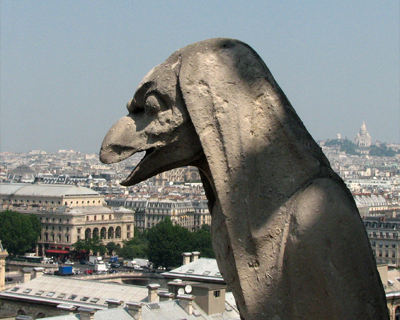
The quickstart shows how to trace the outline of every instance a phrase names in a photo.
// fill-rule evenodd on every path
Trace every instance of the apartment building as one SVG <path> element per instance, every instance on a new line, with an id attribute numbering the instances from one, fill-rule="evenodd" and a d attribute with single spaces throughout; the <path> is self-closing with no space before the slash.
<path id="1" fill-rule="evenodd" d="M 112 207 L 124 207 L 133 210 L 135 213 L 135 225 L 141 232 L 145 229 L 150 228 L 156 225 L 167 217 L 169 217 L 173 223 L 184 227 L 191 231 L 195 231 L 201 228 L 203 224 L 211 225 L 211 216 L 209 212 L 206 200 L 178 200 L 168 199 L 150 198 L 146 199 L 140 198 L 131 198 L 127 197 L 121 198 L 120 197 L 106 199 L 107 204 Z"/>
<path id="2" fill-rule="evenodd" d="M 367 217 L 363 219 L 364 225 L 366 229 L 377 264 L 386 264 L 390 266 L 396 267 L 400 266 L 400 218 L 387 218 L 383 216 L 378 217 Z"/>

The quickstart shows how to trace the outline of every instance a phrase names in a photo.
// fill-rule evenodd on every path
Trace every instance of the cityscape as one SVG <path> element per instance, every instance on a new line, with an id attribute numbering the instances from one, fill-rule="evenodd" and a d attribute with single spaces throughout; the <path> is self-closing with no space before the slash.
<path id="1" fill-rule="evenodd" d="M 210 224 L 212 219 L 207 206 L 207 201 L 198 170 L 193 167 L 185 167 L 165 172 L 137 185 L 125 188 L 119 184 L 140 161 L 142 155 L 137 155 L 117 164 L 105 165 L 100 162 L 97 154 L 86 154 L 72 150 L 60 150 L 52 154 L 42 150 L 33 150 L 28 153 L 2 152 L 0 163 L 0 200 L 2 211 L 11 210 L 24 215 L 31 214 L 38 216 L 41 224 L 41 231 L 34 250 L 26 255 L 40 257 L 61 266 L 76 258 L 73 253 L 75 244 L 81 240 L 99 238 L 106 245 L 112 242 L 119 249 L 132 238 L 156 226 L 167 218 L 174 224 L 182 227 L 193 233 Z M 333 168 L 342 178 L 351 192 L 363 220 L 386 292 L 389 307 L 394 315 L 400 303 L 400 274 L 397 270 L 400 266 L 400 144 L 388 144 L 372 140 L 364 121 L 353 140 L 343 139 L 339 133 L 336 139 L 317 141 Z M 6 289 L 0 296 L 3 314 L 32 315 L 32 319 L 63 314 L 73 314 L 80 310 L 81 319 L 89 319 L 96 312 L 109 312 L 120 307 L 126 297 L 117 293 L 110 299 L 102 298 L 96 291 L 96 284 L 90 293 L 78 293 L 87 283 L 96 281 L 82 276 L 72 284 L 70 278 L 47 277 L 45 268 L 39 268 L 26 265 L 22 281 L 2 284 L 0 291 Z M 162 288 L 158 285 L 138 286 L 139 301 L 146 301 L 148 305 L 171 301 L 173 297 L 180 297 L 180 302 L 186 315 L 200 314 L 209 320 L 217 311 L 225 314 L 228 319 L 239 319 L 238 312 L 220 273 L 214 259 L 202 257 L 202 252 L 183 253 L 182 265 L 169 271 L 161 270 L 163 280 L 156 278 L 157 283 L 184 276 L 189 281 L 169 283 Z M 204 292 L 212 296 L 223 295 L 223 300 L 213 302 L 216 306 L 210 307 L 198 303 L 194 308 L 189 293 Z M 128 301 L 125 305 L 131 317 L 138 319 L 137 315 L 144 311 L 143 307 Z M 38 300 L 42 294 L 40 287 L 49 286 L 48 301 L 40 306 L 31 307 L 34 299 Z M 116 269 L 112 279 L 125 283 L 132 274 L 118 273 Z M 79 303 L 75 302 L 72 294 L 67 298 L 68 290 L 59 293 L 60 280 L 67 289 L 76 291 Z M 141 266 L 135 262 L 135 276 L 142 274 L 149 265 L 146 259 L 146 264 Z M 101 290 L 106 291 L 117 284 L 102 282 Z M 98 276 L 110 277 L 110 273 L 98 271 Z M 51 292 L 59 298 L 49 301 Z M 0 275 L 2 277 L 16 273 L 11 271 Z M 0 245 L 0 256 L 7 250 Z M 125 263 L 117 258 L 114 262 Z M 189 284 L 192 291 L 185 289 Z M 102 305 L 96 307 L 100 300 Z"/>

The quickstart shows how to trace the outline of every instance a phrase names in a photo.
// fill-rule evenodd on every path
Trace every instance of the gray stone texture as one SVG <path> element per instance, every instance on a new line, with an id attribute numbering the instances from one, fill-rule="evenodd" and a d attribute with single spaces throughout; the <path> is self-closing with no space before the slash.
<path id="1" fill-rule="evenodd" d="M 238 40 L 218 38 L 195 43 L 177 51 L 145 76 L 127 107 L 129 114 L 118 121 L 109 131 L 102 144 L 100 158 L 104 163 L 118 162 L 140 151 L 146 151 L 146 156 L 122 184 L 133 185 L 163 171 L 186 165 L 197 166 L 200 170 L 212 214 L 212 229 L 213 245 L 219 267 L 225 280 L 232 289 L 243 320 L 272 319 L 372 319 L 388 319 L 385 295 L 366 233 L 352 196 L 339 176 L 333 172 L 328 161 L 308 132 L 265 64 L 253 49 Z"/>

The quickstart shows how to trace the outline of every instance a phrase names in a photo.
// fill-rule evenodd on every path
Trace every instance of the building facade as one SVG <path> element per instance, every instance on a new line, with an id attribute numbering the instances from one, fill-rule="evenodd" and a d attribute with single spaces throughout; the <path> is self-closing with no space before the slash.
<path id="1" fill-rule="evenodd" d="M 377 264 L 384 264 L 392 267 L 396 267 L 400 266 L 400 218 L 387 218 L 380 216 L 382 217 L 367 217 L 363 219 L 364 225 L 366 229 Z"/>
<path id="2" fill-rule="evenodd" d="M 152 199 L 134 198 L 124 198 L 111 198 L 106 200 L 107 204 L 112 207 L 122 207 L 130 209 L 135 212 L 135 225 L 141 232 L 145 229 L 150 228 L 156 225 L 167 217 L 171 219 L 172 223 L 179 225 L 186 228 L 191 231 L 196 231 L 204 224 L 211 225 L 211 215 L 210 215 L 206 200 L 178 200 L 151 198 Z"/>
<path id="3" fill-rule="evenodd" d="M 123 241 L 134 236 L 134 211 L 122 208 L 111 209 L 105 206 L 104 197 L 91 189 L 74 185 L 62 185 L 6 183 L 0 185 L 0 201 L 3 210 L 11 210 L 26 214 L 36 214 L 39 218 L 43 227 L 37 244 L 36 253 L 41 256 L 68 256 L 72 250 L 72 245 L 79 240 L 98 237 L 106 244 L 113 241 L 118 246 L 123 246 Z"/>

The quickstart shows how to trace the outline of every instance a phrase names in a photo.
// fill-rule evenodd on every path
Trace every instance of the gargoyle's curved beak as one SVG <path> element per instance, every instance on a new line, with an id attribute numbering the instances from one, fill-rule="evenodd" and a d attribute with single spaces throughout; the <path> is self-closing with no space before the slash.
<path id="1" fill-rule="evenodd" d="M 141 151 L 141 147 L 143 143 L 143 139 L 140 139 L 140 136 L 137 132 L 135 123 L 133 119 L 129 116 L 125 116 L 116 122 L 111 128 L 106 135 L 103 141 L 100 152 L 100 161 L 106 164 L 110 164 L 119 162 L 129 157 L 135 153 Z"/>

